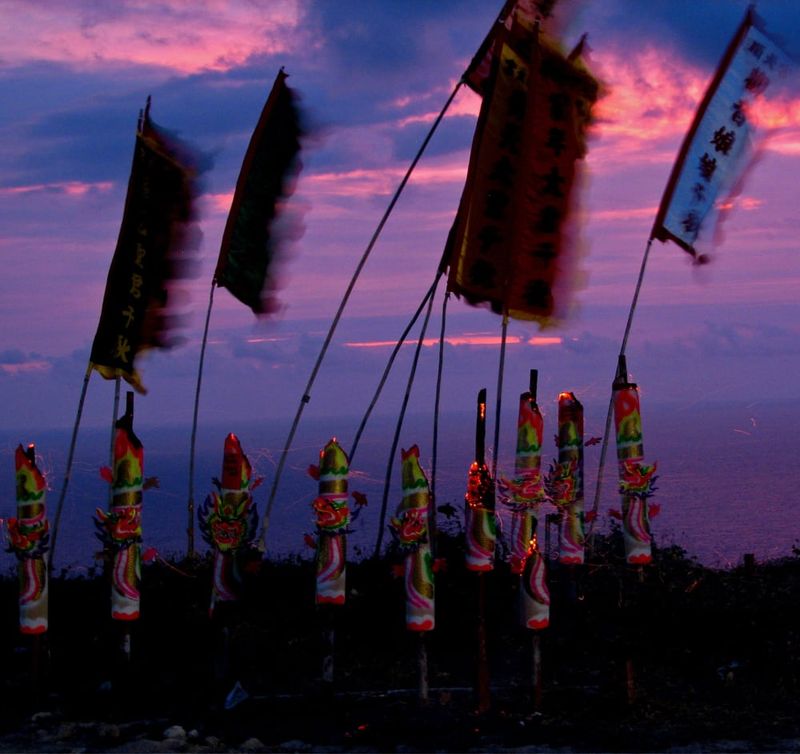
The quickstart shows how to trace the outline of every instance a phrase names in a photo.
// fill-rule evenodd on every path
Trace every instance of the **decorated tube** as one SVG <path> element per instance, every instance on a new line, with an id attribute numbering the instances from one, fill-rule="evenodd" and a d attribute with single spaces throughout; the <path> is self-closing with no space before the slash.
<path id="1" fill-rule="evenodd" d="M 44 556 L 48 549 L 49 529 L 45 506 L 46 488 L 45 479 L 36 465 L 34 444 L 25 449 L 19 444 L 15 453 L 17 516 L 7 519 L 7 528 L 9 540 L 9 550 L 15 554 L 18 560 L 19 590 L 19 620 L 20 632 L 24 634 L 42 634 L 48 630 L 48 573 Z"/>
<path id="2" fill-rule="evenodd" d="M 114 620 L 130 621 L 138 619 L 140 614 L 140 589 L 141 569 L 140 550 L 142 538 L 141 518 L 143 481 L 143 446 L 132 430 L 132 411 L 128 411 L 115 425 L 112 477 L 112 499 L 108 514 L 98 508 L 96 523 L 101 532 L 100 536 L 112 558 L 111 590 L 111 613 Z"/>
<path id="3" fill-rule="evenodd" d="M 313 503 L 318 534 L 316 560 L 316 604 L 344 605 L 346 593 L 346 534 L 351 512 L 348 507 L 348 484 L 349 462 L 347 455 L 333 437 L 320 453 L 319 478 L 319 494 Z"/>
<path id="4" fill-rule="evenodd" d="M 484 448 L 486 408 L 486 392 L 483 388 L 479 393 L 478 400 L 476 428 L 476 459 L 469 468 L 467 492 L 465 496 L 466 564 L 467 569 L 479 572 L 493 570 L 497 533 L 495 513 L 495 492 L 494 481 L 485 460 Z"/>
<path id="5" fill-rule="evenodd" d="M 530 542 L 528 554 L 524 561 L 524 569 L 521 576 L 521 598 L 520 602 L 522 623 L 527 628 L 533 630 L 540 630 L 545 628 L 549 625 L 550 595 L 546 580 L 546 568 L 545 561 L 538 549 L 536 536 L 534 535 Z"/>
<path id="6" fill-rule="evenodd" d="M 468 478 L 468 489 L 465 497 L 466 505 L 466 542 L 467 548 L 466 565 L 469 570 L 481 572 L 493 570 L 497 534 L 494 503 L 494 484 L 486 464 L 475 461 L 471 465 Z"/>
<path id="7" fill-rule="evenodd" d="M 657 465 L 645 466 L 638 386 L 628 382 L 623 370 L 614 382 L 613 397 L 617 453 L 620 481 L 623 529 L 626 560 L 629 564 L 641 565 L 650 563 L 652 559 L 648 498 L 652 495 Z"/>
<path id="8" fill-rule="evenodd" d="M 536 402 L 531 393 L 527 392 L 520 396 L 517 430 L 517 439 L 515 459 L 515 475 L 512 480 L 502 482 L 507 491 L 506 504 L 511 510 L 511 546 L 510 563 L 512 573 L 522 574 L 536 530 L 538 513 L 545 496 L 544 487 L 541 471 L 541 454 L 543 431 L 543 420 Z"/>
<path id="9" fill-rule="evenodd" d="M 412 631 L 431 631 L 435 625 L 433 564 L 428 521 L 429 517 L 430 495 L 428 481 L 419 463 L 419 447 L 415 445 L 408 450 L 401 450 L 403 499 L 390 523 L 392 533 L 401 550 L 405 553 L 404 572 L 406 599 L 406 628 Z"/>
<path id="10" fill-rule="evenodd" d="M 233 602 L 239 599 L 241 590 L 241 576 L 239 568 L 239 556 L 244 549 L 251 545 L 256 533 L 258 521 L 256 508 L 252 495 L 252 468 L 236 435 L 232 433 L 225 438 L 221 481 L 218 491 L 211 492 L 198 511 L 198 522 L 204 540 L 212 547 L 214 556 L 212 584 L 211 614 L 218 602 Z"/>
<path id="11" fill-rule="evenodd" d="M 584 528 L 583 442 L 584 422 L 582 405 L 572 392 L 561 392 L 558 401 L 558 460 L 555 478 L 558 492 L 554 497 L 554 502 L 561 508 L 563 517 L 559 545 L 559 561 L 565 564 L 579 564 L 584 562 L 585 533 Z"/>

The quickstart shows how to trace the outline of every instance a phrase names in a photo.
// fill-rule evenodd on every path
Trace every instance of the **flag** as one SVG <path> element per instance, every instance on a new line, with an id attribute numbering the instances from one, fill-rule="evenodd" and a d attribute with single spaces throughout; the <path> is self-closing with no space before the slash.
<path id="1" fill-rule="evenodd" d="M 494 26 L 490 31 L 473 58 L 462 78 L 464 82 L 475 92 L 482 95 L 491 74 L 495 43 L 498 35 L 510 30 L 514 19 L 520 19 L 530 26 L 537 22 L 542 23 L 546 22 L 549 31 L 554 22 L 553 16 L 557 0 L 506 0 Z M 563 2 L 558 6 L 563 9 Z"/>
<path id="2" fill-rule="evenodd" d="M 586 152 L 586 134 L 591 118 L 591 109 L 599 94 L 599 83 L 580 61 L 580 46 L 568 57 L 536 25 L 530 26 L 515 17 L 509 31 L 502 28 L 496 32 L 491 75 L 484 96 L 471 151 L 467 180 L 445 253 L 445 264 L 449 266 L 448 289 L 473 304 L 488 303 L 494 311 L 517 318 L 550 321 L 565 304 L 563 290 L 567 285 L 570 249 L 566 234 L 579 165 Z"/>
<path id="3" fill-rule="evenodd" d="M 695 249 L 695 244 L 704 222 L 712 211 L 719 197 L 734 191 L 749 161 L 754 133 L 751 115 L 756 99 L 766 91 L 788 64 L 784 53 L 758 28 L 754 12 L 750 8 L 729 46 L 703 99 L 682 145 L 662 198 L 651 236 L 663 242 L 671 240 L 701 261 Z"/>
<path id="4" fill-rule="evenodd" d="M 300 119 L 293 92 L 285 83 L 287 76 L 281 68 L 261 114 L 244 158 L 224 232 L 214 278 L 216 285 L 227 288 L 233 296 L 248 306 L 257 314 L 268 312 L 275 304 L 269 300 L 273 285 L 270 270 L 276 254 L 276 243 L 272 225 L 280 200 L 290 193 L 292 177 L 299 165 L 297 158 L 300 148 Z"/>
<path id="5" fill-rule="evenodd" d="M 134 363 L 138 353 L 153 347 L 170 348 L 173 322 L 169 290 L 173 282 L 187 274 L 188 254 L 196 241 L 189 232 L 194 216 L 193 200 L 195 192 L 196 161 L 187 147 L 152 124 L 149 116 L 150 98 L 140 120 L 120 232 L 108 275 L 101 313 L 90 356 L 91 366 L 107 379 L 121 376 L 139 392 L 146 393 Z"/>

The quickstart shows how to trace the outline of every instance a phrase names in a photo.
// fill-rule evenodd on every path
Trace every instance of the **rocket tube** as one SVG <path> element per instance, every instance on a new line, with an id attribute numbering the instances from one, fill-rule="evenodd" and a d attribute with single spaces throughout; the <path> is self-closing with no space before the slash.
<path id="1" fill-rule="evenodd" d="M 415 445 L 408 450 L 401 450 L 403 499 L 390 523 L 401 548 L 406 551 L 404 562 L 404 574 L 406 598 L 406 626 L 408 630 L 421 632 L 433 630 L 435 623 L 434 583 L 433 566 L 428 522 L 430 498 L 428 481 L 419 463 L 419 448 Z"/>
<path id="2" fill-rule="evenodd" d="M 142 533 L 141 519 L 143 478 L 143 446 L 132 430 L 132 415 L 126 414 L 116 424 L 114 447 L 114 462 L 112 472 L 112 500 L 108 514 L 104 515 L 98 511 L 107 531 L 112 554 L 111 593 L 111 611 L 113 619 L 128 621 L 137 620 L 140 614 L 140 590 L 141 568 L 140 552 Z"/>
<path id="3" fill-rule="evenodd" d="M 349 461 L 347 456 L 333 437 L 320 453 L 319 478 L 319 494 L 312 504 L 317 517 L 316 590 L 316 604 L 344 605 L 346 593 L 346 530 L 351 518 L 348 503 L 348 483 Z"/>
<path id="4" fill-rule="evenodd" d="M 615 380 L 613 396 L 617 453 L 621 487 L 623 531 L 626 559 L 629 564 L 642 565 L 652 561 L 650 528 L 647 497 L 655 467 L 643 466 L 644 452 L 638 388 L 635 384 Z"/>
<path id="5" fill-rule="evenodd" d="M 48 574 L 44 556 L 48 549 L 49 531 L 45 505 L 46 487 L 44 478 L 36 465 L 34 445 L 30 445 L 26 452 L 21 445 L 16 448 L 15 456 L 17 516 L 7 521 L 10 548 L 18 558 L 19 592 L 19 624 L 21 633 L 34 635 L 46 632 L 48 627 Z"/>
<path id="6" fill-rule="evenodd" d="M 570 475 L 571 479 L 566 480 L 571 488 L 570 498 L 564 507 L 559 546 L 559 561 L 565 564 L 579 564 L 584 562 L 585 533 L 584 528 L 583 434 L 584 426 L 583 407 L 572 392 L 561 392 L 558 401 L 558 462 L 564 475 Z"/>
<path id="7" fill-rule="evenodd" d="M 546 569 L 545 560 L 539 551 L 534 537 L 530 545 L 528 554 L 524 562 L 524 569 L 521 576 L 520 604 L 522 624 L 528 629 L 539 630 L 546 628 L 549 624 L 550 596 L 546 581 Z"/>
<path id="8" fill-rule="evenodd" d="M 212 492 L 198 511 L 199 526 L 205 540 L 214 549 L 214 560 L 212 572 L 212 587 L 211 614 L 218 602 L 232 602 L 240 599 L 241 579 L 238 567 L 238 557 L 241 550 L 252 542 L 257 529 L 257 514 L 251 493 L 252 469 L 236 435 L 231 433 L 225 438 L 222 474 L 219 492 Z"/>
<path id="9" fill-rule="evenodd" d="M 543 420 L 535 400 L 530 393 L 523 393 L 520 398 L 517 428 L 517 442 L 515 456 L 515 477 L 508 486 L 511 491 L 511 569 L 512 573 L 521 574 L 533 539 L 536 532 L 537 518 L 544 494 L 541 473 L 541 454 L 543 431 Z"/>
<path id="10" fill-rule="evenodd" d="M 468 487 L 465 499 L 465 519 L 467 553 L 466 558 L 466 566 L 468 570 L 480 572 L 492 570 L 497 536 L 495 513 L 495 504 L 494 483 L 486 463 L 475 461 L 471 464 L 468 477 Z"/>

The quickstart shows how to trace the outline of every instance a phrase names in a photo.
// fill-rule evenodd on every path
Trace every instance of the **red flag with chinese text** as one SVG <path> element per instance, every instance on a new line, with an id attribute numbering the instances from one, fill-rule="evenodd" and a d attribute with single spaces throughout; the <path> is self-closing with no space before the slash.
<path id="1" fill-rule="evenodd" d="M 173 345 L 174 311 L 169 293 L 174 281 L 187 276 L 197 235 L 189 232 L 194 218 L 195 159 L 184 145 L 155 126 L 149 119 L 149 100 L 140 121 L 120 232 L 108 275 L 99 323 L 91 350 L 90 363 L 105 379 L 121 376 L 139 392 L 145 392 L 135 365 L 136 356 L 150 348 L 167 348 Z"/>
<path id="2" fill-rule="evenodd" d="M 599 95 L 599 84 L 575 54 L 567 56 L 537 28 L 515 19 L 510 30 L 496 33 L 490 78 L 483 101 L 472 147 L 466 185 L 444 257 L 449 268 L 448 289 L 473 304 L 488 303 L 494 311 L 520 319 L 552 320 L 565 306 L 573 250 L 565 233 L 573 201 L 579 162 L 586 154 L 586 135 L 593 105 Z"/>
<path id="3" fill-rule="evenodd" d="M 758 27 L 754 13 L 750 8 L 730 44 L 702 101 L 682 145 L 665 190 L 653 228 L 651 237 L 664 242 L 671 240 L 701 261 L 695 246 L 703 224 L 712 214 L 719 199 L 734 192 L 750 161 L 754 131 L 752 117 L 755 103 L 787 66 L 785 54 Z"/>

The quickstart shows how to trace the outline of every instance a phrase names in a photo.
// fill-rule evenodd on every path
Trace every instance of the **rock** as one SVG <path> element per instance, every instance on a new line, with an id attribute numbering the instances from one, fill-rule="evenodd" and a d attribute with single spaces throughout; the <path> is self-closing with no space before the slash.
<path id="1" fill-rule="evenodd" d="M 161 741 L 157 742 L 158 748 L 156 751 L 167 753 L 168 752 L 175 752 L 179 753 L 189 751 L 190 746 L 187 740 L 182 738 L 166 738 Z"/>
<path id="2" fill-rule="evenodd" d="M 187 736 L 190 741 L 195 741 L 199 740 L 200 736 L 200 734 L 198 730 L 193 728 L 189 732 L 188 730 Z"/>
<path id="3" fill-rule="evenodd" d="M 239 750 L 245 752 L 256 752 L 267 751 L 265 746 L 258 738 L 252 737 L 245 741 L 239 746 Z"/>
<path id="4" fill-rule="evenodd" d="M 78 726 L 74 723 L 62 723 L 59 727 L 56 733 L 56 740 L 63 740 L 75 737 L 79 731 Z"/>
<path id="5" fill-rule="evenodd" d="M 109 723 L 103 723 L 99 725 L 98 724 L 96 732 L 98 737 L 104 740 L 118 740 L 120 737 L 120 730 L 117 725 Z"/>
<path id="6" fill-rule="evenodd" d="M 308 752 L 312 749 L 311 745 L 301 740 L 288 740 L 278 745 L 277 749 L 281 752 Z"/>
<path id="7" fill-rule="evenodd" d="M 114 754 L 160 754 L 158 753 L 172 750 L 166 748 L 163 742 L 153 740 L 144 738 L 128 742 L 114 749 Z"/>
<path id="8" fill-rule="evenodd" d="M 186 739 L 187 735 L 186 731 L 182 726 L 178 725 L 173 725 L 168 728 L 164 731 L 163 735 L 165 739 Z"/>
<path id="9" fill-rule="evenodd" d="M 40 724 L 53 721 L 55 717 L 54 713 L 47 711 L 41 711 L 34 713 L 31 717 L 31 722 L 35 724 Z"/>
<path id="10" fill-rule="evenodd" d="M 218 737 L 211 735 L 213 736 L 207 736 L 204 740 L 205 744 L 213 748 L 219 747 L 222 741 Z"/>

